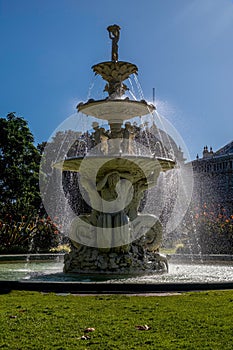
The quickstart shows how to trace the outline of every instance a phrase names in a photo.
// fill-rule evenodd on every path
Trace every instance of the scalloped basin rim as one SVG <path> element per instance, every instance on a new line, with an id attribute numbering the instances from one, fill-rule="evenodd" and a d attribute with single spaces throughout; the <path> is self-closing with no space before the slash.
<path id="1" fill-rule="evenodd" d="M 126 170 L 131 171 L 135 170 L 133 164 L 134 162 L 136 168 L 139 166 L 146 174 L 154 170 L 163 171 L 171 170 L 175 167 L 176 163 L 175 161 L 167 158 L 158 157 L 140 156 L 134 156 L 128 155 L 123 157 L 111 155 L 107 156 L 95 155 L 89 156 L 81 156 L 68 158 L 63 161 L 58 162 L 53 165 L 54 168 L 59 169 L 63 171 L 70 171 L 79 172 L 80 166 L 83 160 L 87 166 L 87 169 L 99 167 L 103 164 L 104 159 L 104 165 L 109 162 L 111 163 L 110 167 L 115 169 L 124 171 Z M 129 160 L 133 166 L 128 170 Z M 115 166 L 113 167 L 112 166 L 113 161 Z"/>
<path id="2" fill-rule="evenodd" d="M 102 61 L 104 62 L 100 62 L 96 64 L 91 67 L 93 69 L 95 67 L 104 65 L 115 66 L 129 65 L 130 66 L 137 67 L 136 65 L 127 61 L 116 61 L 118 62 L 110 61 Z"/>
<path id="3" fill-rule="evenodd" d="M 100 69 L 103 69 L 107 67 L 109 72 L 111 73 L 112 69 L 113 70 L 121 71 L 122 68 L 126 68 L 124 72 L 128 70 L 129 75 L 134 74 L 138 75 L 138 67 L 134 64 L 129 62 L 123 61 L 119 61 L 115 62 L 111 61 L 104 61 L 106 62 L 101 62 L 96 64 L 91 67 L 93 71 L 97 74 L 101 75 L 101 73 L 97 71 Z M 105 73 L 104 71 L 103 73 Z"/>
<path id="4" fill-rule="evenodd" d="M 84 103 L 80 103 L 77 107 L 78 111 L 83 113 L 87 115 L 93 116 L 99 119 L 107 120 L 111 123 L 112 122 L 122 122 L 126 120 L 130 119 L 134 117 L 143 116 L 151 113 L 155 110 L 155 106 L 153 104 L 149 104 L 145 101 L 135 101 L 127 99 L 116 99 L 114 100 L 107 99 L 103 100 L 95 100 Z"/>

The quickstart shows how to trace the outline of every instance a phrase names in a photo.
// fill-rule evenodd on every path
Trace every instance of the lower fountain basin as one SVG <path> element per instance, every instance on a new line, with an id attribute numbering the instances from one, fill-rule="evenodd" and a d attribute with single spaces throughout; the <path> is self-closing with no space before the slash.
<path id="1" fill-rule="evenodd" d="M 100 284 L 101 283 L 106 283 L 109 285 L 125 284 L 142 285 L 157 285 L 166 284 L 168 289 L 170 284 L 192 284 L 199 283 L 204 284 L 210 289 L 211 284 L 216 283 L 228 283 L 227 288 L 231 282 L 233 289 L 233 256 L 222 256 L 214 255 L 199 257 L 201 256 L 171 256 L 169 263 L 169 273 L 162 273 L 146 274 L 139 276 L 106 275 L 80 275 L 69 273 L 63 273 L 63 255 L 57 255 L 46 255 L 14 256 L 14 259 L 9 256 L 1 256 L 0 265 L 0 287 L 2 282 L 14 281 L 23 282 L 32 282 L 51 283 L 60 282 L 64 285 L 67 283 L 75 283 L 75 282 Z"/>

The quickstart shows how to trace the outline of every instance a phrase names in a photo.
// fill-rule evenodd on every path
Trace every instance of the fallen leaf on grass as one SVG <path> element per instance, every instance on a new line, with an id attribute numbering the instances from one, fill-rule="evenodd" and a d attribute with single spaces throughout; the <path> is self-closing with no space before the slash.
<path id="1" fill-rule="evenodd" d="M 151 329 L 151 327 L 147 325 L 138 325 L 134 327 L 138 330 L 142 330 L 146 331 L 150 329 Z"/>
<path id="2" fill-rule="evenodd" d="M 95 328 L 89 327 L 85 329 L 84 328 L 84 333 L 87 333 L 95 331 Z"/>
<path id="3" fill-rule="evenodd" d="M 83 337 L 82 335 L 80 339 L 83 340 L 87 340 L 91 339 L 91 337 L 87 335 L 83 335 Z"/>

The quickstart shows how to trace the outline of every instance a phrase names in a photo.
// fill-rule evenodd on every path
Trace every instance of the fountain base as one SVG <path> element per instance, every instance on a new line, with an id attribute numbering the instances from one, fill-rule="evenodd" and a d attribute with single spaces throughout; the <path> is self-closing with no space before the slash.
<path id="1" fill-rule="evenodd" d="M 118 274 L 122 275 L 145 274 L 159 272 L 168 272 L 168 265 L 166 257 L 156 252 L 149 252 L 136 242 L 129 244 L 130 245 L 106 249 L 101 249 L 85 246 L 76 247 L 73 245 L 70 253 L 65 255 L 64 262 L 64 273 L 87 274 Z"/>

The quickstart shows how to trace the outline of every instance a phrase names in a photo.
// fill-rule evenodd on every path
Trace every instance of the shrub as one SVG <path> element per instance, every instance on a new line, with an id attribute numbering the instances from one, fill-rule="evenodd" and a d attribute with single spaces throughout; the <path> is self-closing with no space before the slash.
<path id="1" fill-rule="evenodd" d="M 201 208 L 195 208 L 194 218 L 202 253 L 211 254 L 233 254 L 233 214 L 226 211 L 227 210 L 220 206 L 204 204 Z"/>
<path id="2" fill-rule="evenodd" d="M 54 221 L 52 221 L 50 217 L 46 217 L 40 218 L 38 215 L 24 216 L 17 220 L 13 218 L 8 213 L 4 218 L 0 220 L 0 240 L 1 244 L 0 249 L 1 253 L 9 253 L 44 252 L 48 252 L 50 248 L 58 246 L 60 238 L 58 227 Z"/>

